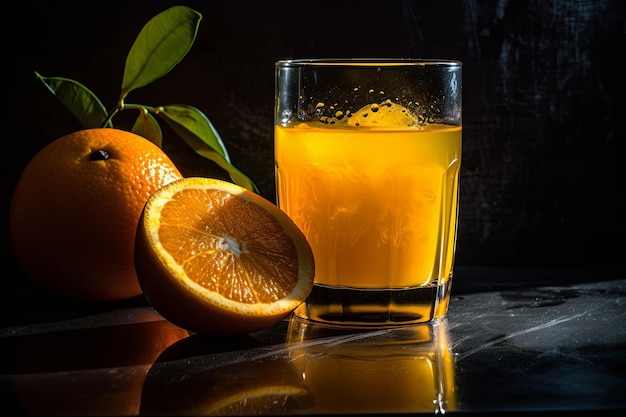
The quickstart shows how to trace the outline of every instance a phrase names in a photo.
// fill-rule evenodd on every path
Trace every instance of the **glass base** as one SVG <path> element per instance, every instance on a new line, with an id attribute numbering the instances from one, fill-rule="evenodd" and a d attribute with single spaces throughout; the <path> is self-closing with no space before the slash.
<path id="1" fill-rule="evenodd" d="M 346 287 L 338 287 L 315 284 L 311 293 L 305 302 L 294 311 L 295 315 L 303 319 L 339 327 L 360 328 L 368 328 L 372 327 L 383 328 L 430 322 L 445 317 L 448 308 L 450 295 L 451 280 L 449 279 L 440 285 L 435 282 L 429 286 L 421 287 L 394 289 L 358 289 Z"/>

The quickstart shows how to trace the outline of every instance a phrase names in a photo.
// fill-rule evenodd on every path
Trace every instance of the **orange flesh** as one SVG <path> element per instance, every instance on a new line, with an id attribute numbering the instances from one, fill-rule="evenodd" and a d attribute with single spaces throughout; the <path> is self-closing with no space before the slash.
<path id="1" fill-rule="evenodd" d="M 190 279 L 208 290 L 216 292 L 235 301 L 252 304 L 273 302 L 287 297 L 295 286 L 298 279 L 298 256 L 293 243 L 273 216 L 260 206 L 224 191 L 214 190 L 188 189 L 179 192 L 164 206 L 160 216 L 159 238 L 165 249 L 185 271 Z"/>

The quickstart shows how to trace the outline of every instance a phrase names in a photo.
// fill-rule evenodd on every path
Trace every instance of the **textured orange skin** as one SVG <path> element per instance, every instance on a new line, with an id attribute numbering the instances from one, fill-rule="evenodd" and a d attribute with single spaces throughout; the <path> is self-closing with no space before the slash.
<path id="1" fill-rule="evenodd" d="M 16 256 L 26 275 L 46 289 L 64 296 L 89 301 L 111 301 L 131 298 L 142 293 L 134 268 L 133 250 L 137 223 L 148 197 L 165 184 L 182 177 L 175 165 L 160 148 L 140 136 L 119 129 L 104 128 L 77 131 L 54 141 L 42 149 L 27 165 L 18 182 L 12 198 L 9 218 L 11 237 Z M 104 150 L 110 155 L 108 160 L 90 160 L 90 155 L 97 150 Z"/>

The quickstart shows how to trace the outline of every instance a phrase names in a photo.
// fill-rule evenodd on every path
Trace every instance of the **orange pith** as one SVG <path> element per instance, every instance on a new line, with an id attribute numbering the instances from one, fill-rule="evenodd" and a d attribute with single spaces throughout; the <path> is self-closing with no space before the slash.
<path id="1" fill-rule="evenodd" d="M 281 320 L 306 298 L 312 287 L 314 271 L 312 252 L 304 236 L 291 220 L 276 206 L 259 196 L 231 183 L 207 178 L 185 178 L 162 188 L 147 203 L 140 220 L 136 242 L 135 256 L 139 280 L 145 295 L 158 312 L 178 326 L 200 333 L 247 333 L 267 327 Z"/>

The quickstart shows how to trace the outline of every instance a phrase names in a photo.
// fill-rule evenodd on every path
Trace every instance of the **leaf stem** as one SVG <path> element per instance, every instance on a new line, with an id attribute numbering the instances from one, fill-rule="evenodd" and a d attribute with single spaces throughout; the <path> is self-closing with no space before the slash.
<path id="1" fill-rule="evenodd" d="M 117 113 L 124 110 L 125 105 L 122 97 L 117 103 L 115 107 L 110 111 L 108 116 L 104 122 L 104 123 L 102 127 L 105 127 L 111 124 L 112 120 Z"/>

